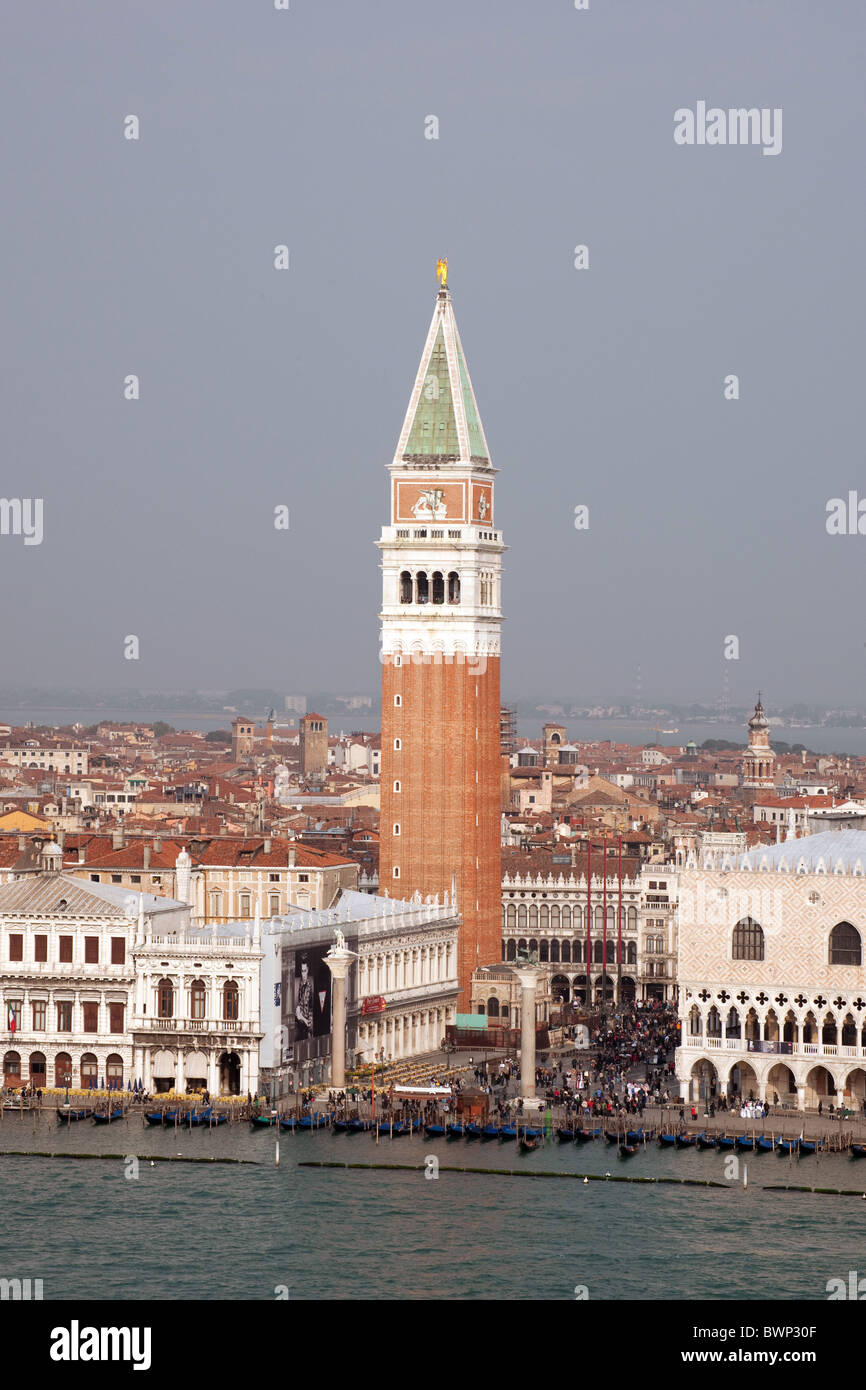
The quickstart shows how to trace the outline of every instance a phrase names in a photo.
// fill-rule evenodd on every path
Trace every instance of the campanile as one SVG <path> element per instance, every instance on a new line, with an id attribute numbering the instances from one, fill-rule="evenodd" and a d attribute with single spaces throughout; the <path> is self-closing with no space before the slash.
<path id="1" fill-rule="evenodd" d="M 382 732 L 379 890 L 400 898 L 449 892 L 455 877 L 462 924 L 458 946 L 459 1010 L 467 1013 L 472 970 L 501 960 L 500 748 L 501 534 L 496 528 L 492 466 L 447 286 L 447 261 L 437 265 L 440 289 L 390 473 L 390 517 L 378 543 L 382 555 L 383 593 L 381 614 Z"/>

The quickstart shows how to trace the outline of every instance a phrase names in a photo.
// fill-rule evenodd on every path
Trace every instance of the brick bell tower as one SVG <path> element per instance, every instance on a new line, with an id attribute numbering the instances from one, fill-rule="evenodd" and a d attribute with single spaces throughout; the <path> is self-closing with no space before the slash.
<path id="1" fill-rule="evenodd" d="M 500 730 L 501 557 L 505 548 L 494 519 L 494 474 L 447 286 L 447 261 L 436 265 L 441 286 L 390 472 L 390 519 L 377 543 L 382 554 L 383 594 L 381 617 L 382 739 L 379 891 L 399 898 L 449 892 L 455 879 L 462 924 L 458 945 L 459 1011 L 468 1012 L 472 970 L 501 960 Z"/>

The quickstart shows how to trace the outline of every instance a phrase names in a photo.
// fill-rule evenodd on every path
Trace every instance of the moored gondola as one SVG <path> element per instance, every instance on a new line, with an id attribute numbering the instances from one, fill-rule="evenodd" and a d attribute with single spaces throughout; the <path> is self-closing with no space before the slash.
<path id="1" fill-rule="evenodd" d="M 696 1142 L 698 1150 L 704 1150 L 713 1149 L 718 1146 L 716 1137 L 707 1135 L 704 1131 L 697 1136 Z"/>
<path id="2" fill-rule="evenodd" d="M 207 1108 L 201 1111 L 190 1112 L 182 1117 L 182 1123 L 187 1127 L 193 1127 L 206 1126 L 209 1121 L 211 1113 L 211 1109 Z"/>
<path id="3" fill-rule="evenodd" d="M 486 1140 L 498 1139 L 499 1135 L 499 1126 L 492 1124 L 487 1124 L 482 1130 L 482 1138 Z"/>
<path id="4" fill-rule="evenodd" d="M 145 1119 L 149 1125 L 160 1125 L 165 1123 L 169 1123 L 173 1124 L 178 1110 L 169 1111 L 145 1112 Z"/>
<path id="5" fill-rule="evenodd" d="M 447 1124 L 447 1136 L 450 1138 L 462 1138 L 464 1135 L 464 1127 L 462 1123 L 452 1123 Z"/>
<path id="6" fill-rule="evenodd" d="M 680 1133 L 675 1138 L 675 1144 L 677 1148 L 691 1148 L 696 1146 L 696 1135 L 688 1133 Z"/>
<path id="7" fill-rule="evenodd" d="M 672 1133 L 661 1132 L 658 1136 L 658 1142 L 661 1147 L 672 1147 L 676 1146 L 677 1136 Z"/>
<path id="8" fill-rule="evenodd" d="M 763 1134 L 756 1139 L 756 1152 L 771 1152 L 777 1147 L 777 1141 L 772 1137 L 769 1138 Z"/>
<path id="9" fill-rule="evenodd" d="M 533 1152 L 539 1148 L 541 1142 L 540 1138 L 529 1133 L 525 1132 L 519 1140 L 521 1152 Z"/>
<path id="10" fill-rule="evenodd" d="M 517 1136 L 517 1130 L 515 1126 L 509 1124 L 501 1126 L 499 1133 L 500 1140 L 514 1140 Z"/>
<path id="11" fill-rule="evenodd" d="M 94 1123 L 99 1124 L 107 1124 L 121 1118 L 123 1114 L 122 1108 L 117 1108 L 108 1112 L 95 1112 L 91 1117 Z"/>
<path id="12" fill-rule="evenodd" d="M 349 1121 L 345 1119 L 335 1118 L 333 1122 L 333 1129 L 337 1132 L 346 1132 L 349 1127 Z"/>
<path id="13" fill-rule="evenodd" d="M 482 1137 L 482 1127 L 478 1124 L 474 1122 L 468 1122 L 465 1127 L 465 1137 L 471 1139 Z"/>
<path id="14" fill-rule="evenodd" d="M 565 1127 L 559 1127 L 556 1132 L 557 1134 L 557 1138 L 562 1142 L 573 1142 L 576 1137 L 576 1132 L 573 1128 Z"/>
<path id="15" fill-rule="evenodd" d="M 88 1112 L 84 1109 L 74 1110 L 65 1110 L 61 1108 L 57 1108 L 57 1116 L 60 1121 L 73 1122 L 86 1118 Z"/>
<path id="16" fill-rule="evenodd" d="M 316 1114 L 301 1116 L 297 1121 L 297 1128 L 300 1130 L 309 1130 L 327 1128 L 330 1121 L 330 1115 L 320 1114 Z"/>
<path id="17" fill-rule="evenodd" d="M 736 1137 L 725 1134 L 717 1135 L 717 1147 L 720 1149 L 734 1149 L 736 1146 Z"/>
<path id="18" fill-rule="evenodd" d="M 601 1130 L 597 1128 L 593 1129 L 588 1129 L 578 1128 L 575 1135 L 576 1140 L 580 1143 L 585 1143 L 598 1138 L 601 1134 Z"/>
<path id="19" fill-rule="evenodd" d="M 736 1141 L 736 1146 L 739 1150 L 749 1152 L 755 1151 L 756 1143 L 754 1137 L 743 1135 L 738 1135 Z"/>
<path id="20" fill-rule="evenodd" d="M 620 1158 L 628 1158 L 634 1156 L 639 1150 L 639 1145 L 631 1144 L 621 1143 L 618 1150 Z"/>
<path id="21" fill-rule="evenodd" d="M 776 1145 L 777 1152 L 781 1154 L 794 1154 L 799 1151 L 800 1141 L 798 1138 L 790 1139 L 779 1138 Z"/>
<path id="22" fill-rule="evenodd" d="M 866 1144 L 851 1142 L 850 1147 L 850 1153 L 853 1158 L 861 1158 L 866 1157 Z"/>
<path id="23" fill-rule="evenodd" d="M 818 1151 L 819 1145 L 817 1141 L 807 1141 L 801 1138 L 799 1142 L 799 1148 L 801 1153 L 806 1154 L 814 1154 Z"/>
<path id="24" fill-rule="evenodd" d="M 432 1138 L 445 1136 L 447 1132 L 445 1125 L 433 1123 L 425 1125 L 425 1134 Z"/>
<path id="25" fill-rule="evenodd" d="M 253 1127 L 257 1129 L 262 1129 L 275 1126 L 276 1116 L 266 1115 L 257 1115 L 251 1117 L 250 1122 Z"/>
<path id="26" fill-rule="evenodd" d="M 359 1117 L 355 1117 L 348 1122 L 348 1133 L 369 1132 L 372 1128 L 372 1122 Z"/>

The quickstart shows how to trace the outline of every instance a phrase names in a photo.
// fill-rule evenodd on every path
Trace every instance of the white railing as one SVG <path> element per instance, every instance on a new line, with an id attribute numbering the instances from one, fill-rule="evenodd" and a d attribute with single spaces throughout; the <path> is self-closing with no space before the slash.
<path id="1" fill-rule="evenodd" d="M 800 1043 L 794 1042 L 786 1052 L 765 1053 L 762 1055 L 778 1057 L 804 1055 L 816 1057 L 832 1057 L 839 1056 L 859 1060 L 866 1059 L 866 1046 L 858 1046 L 816 1043 Z M 686 1034 L 682 1046 L 689 1049 L 720 1049 L 724 1043 L 725 1048 L 736 1051 L 748 1051 L 749 1040 L 735 1037 L 722 1039 L 718 1037 Z"/>
<path id="2" fill-rule="evenodd" d="M 131 1021 L 131 1031 L 226 1033 L 238 1034 L 259 1031 L 257 1025 L 247 1021 L 219 1019 L 154 1018 L 136 1018 Z"/>

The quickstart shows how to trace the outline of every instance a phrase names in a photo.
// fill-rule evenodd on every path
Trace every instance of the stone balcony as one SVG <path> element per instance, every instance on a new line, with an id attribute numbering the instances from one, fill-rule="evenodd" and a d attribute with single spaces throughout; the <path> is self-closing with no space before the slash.
<path id="1" fill-rule="evenodd" d="M 777 1043 L 773 1051 L 755 1051 L 754 1056 L 796 1057 L 835 1058 L 858 1060 L 866 1060 L 866 1047 L 857 1045 L 796 1042 L 784 1045 L 784 1052 L 781 1044 Z M 749 1052 L 749 1040 L 738 1037 L 723 1037 L 686 1034 L 683 1038 L 681 1046 L 689 1050 L 727 1050 L 739 1052 Z"/>
<path id="2" fill-rule="evenodd" d="M 137 1017 L 130 1021 L 130 1031 L 134 1033 L 146 1032 L 159 1034 L 178 1033 L 192 1033 L 207 1035 L 258 1036 L 262 1031 L 260 1024 L 244 1020 L 171 1018 Z"/>

